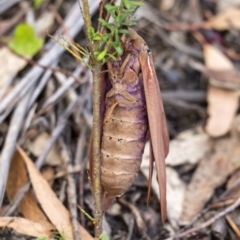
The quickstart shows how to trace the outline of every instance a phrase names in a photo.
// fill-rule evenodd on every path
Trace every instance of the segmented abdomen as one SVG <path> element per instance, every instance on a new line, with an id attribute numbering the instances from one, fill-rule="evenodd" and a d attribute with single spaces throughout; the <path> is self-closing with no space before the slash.
<path id="1" fill-rule="evenodd" d="M 146 107 L 141 75 L 139 76 L 135 86 L 127 87 L 128 92 L 137 99 L 137 103 L 132 106 L 117 105 L 114 109 L 108 121 L 103 124 L 103 133 L 101 146 L 102 172 L 102 184 L 105 191 L 112 196 L 120 196 L 130 188 L 140 168 L 141 161 L 146 139 L 146 135 L 148 128 Z M 113 99 L 106 99 L 107 105 L 106 113 L 111 104 Z M 123 99 L 120 93 L 114 96 L 115 101 Z"/>

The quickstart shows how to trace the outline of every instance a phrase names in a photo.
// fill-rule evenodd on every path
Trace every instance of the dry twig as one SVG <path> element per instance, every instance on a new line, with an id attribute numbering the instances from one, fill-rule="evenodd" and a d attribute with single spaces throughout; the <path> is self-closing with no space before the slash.
<path id="1" fill-rule="evenodd" d="M 240 198 L 238 198 L 234 203 L 222 211 L 217 214 L 213 217 L 209 219 L 209 220 L 198 226 L 181 233 L 177 234 L 172 237 L 171 237 L 166 240 L 171 240 L 176 239 L 187 236 L 188 235 L 195 232 L 207 227 L 214 223 L 216 220 L 226 215 L 230 212 L 234 210 L 238 207 L 239 207 L 240 203 Z"/>

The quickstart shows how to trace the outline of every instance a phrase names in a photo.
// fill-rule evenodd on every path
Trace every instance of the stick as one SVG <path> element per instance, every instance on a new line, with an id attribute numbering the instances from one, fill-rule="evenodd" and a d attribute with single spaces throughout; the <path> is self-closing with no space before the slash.
<path id="1" fill-rule="evenodd" d="M 226 215 L 230 212 L 236 209 L 240 204 L 240 198 L 238 198 L 234 203 L 225 209 L 214 216 L 204 223 L 198 226 L 176 235 L 165 240 L 170 240 L 177 239 L 181 237 L 184 237 L 191 233 L 198 231 L 209 226 L 215 222 L 217 220 L 222 217 Z"/>

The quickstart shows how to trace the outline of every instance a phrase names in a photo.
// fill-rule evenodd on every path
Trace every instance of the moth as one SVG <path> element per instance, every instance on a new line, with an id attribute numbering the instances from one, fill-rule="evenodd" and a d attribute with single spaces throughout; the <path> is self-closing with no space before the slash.
<path id="1" fill-rule="evenodd" d="M 161 218 L 164 223 L 166 216 L 166 183 L 165 160 L 168 153 L 169 145 L 169 140 L 164 110 L 159 85 L 153 63 L 152 54 L 144 40 L 132 29 L 129 29 L 130 34 L 126 36 L 122 43 L 124 51 L 123 55 L 117 60 L 107 62 L 107 67 L 108 73 L 103 75 L 102 79 L 101 108 L 102 123 L 101 156 L 101 177 L 103 192 L 103 203 L 105 210 L 114 198 L 123 195 L 131 186 L 139 171 L 142 159 L 142 156 L 147 139 L 150 139 L 150 155 L 148 193 L 148 202 L 151 194 L 151 182 L 154 163 L 156 168 L 161 198 Z"/>

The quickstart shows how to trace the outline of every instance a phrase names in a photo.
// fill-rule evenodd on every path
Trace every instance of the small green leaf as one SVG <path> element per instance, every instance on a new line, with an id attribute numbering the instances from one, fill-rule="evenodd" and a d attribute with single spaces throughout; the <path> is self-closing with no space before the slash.
<path id="1" fill-rule="evenodd" d="M 128 10 L 130 8 L 130 4 L 128 0 L 123 0 L 124 7 L 125 6 Z"/>
<path id="2" fill-rule="evenodd" d="M 102 61 L 104 59 L 107 52 L 107 51 L 105 48 L 102 52 L 97 55 L 96 60 L 98 61 Z"/>
<path id="3" fill-rule="evenodd" d="M 91 37 L 94 36 L 95 32 L 95 29 L 92 27 L 91 27 L 88 32 Z"/>
<path id="4" fill-rule="evenodd" d="M 143 6 L 144 4 L 142 2 L 134 1 L 129 1 L 129 4 L 132 6 Z"/>
<path id="5" fill-rule="evenodd" d="M 129 15 L 133 14 L 136 10 L 135 8 L 131 8 L 129 9 L 125 9 L 123 12 L 128 14 Z"/>
<path id="6" fill-rule="evenodd" d="M 111 10 L 117 11 L 119 7 L 117 6 L 112 5 L 108 4 L 105 6 L 105 7 L 107 11 L 113 11 Z"/>
<path id="7" fill-rule="evenodd" d="M 95 51 L 94 53 L 94 57 L 95 56 L 99 55 L 100 51 Z"/>
<path id="8" fill-rule="evenodd" d="M 41 6 L 44 1 L 45 0 L 34 0 L 34 8 L 37 9 Z"/>
<path id="9" fill-rule="evenodd" d="M 116 16 L 116 12 L 114 11 L 109 11 L 110 14 L 115 20 Z"/>
<path id="10" fill-rule="evenodd" d="M 101 240 L 110 240 L 110 238 L 106 235 L 105 234 L 103 235 Z"/>
<path id="11" fill-rule="evenodd" d="M 129 26 L 134 26 L 138 24 L 135 22 L 129 21 L 125 21 L 127 22 L 123 22 L 122 25 Z"/>
<path id="12" fill-rule="evenodd" d="M 108 53 L 107 56 L 112 59 L 115 60 L 117 60 L 115 56 L 112 54 Z"/>
<path id="13" fill-rule="evenodd" d="M 124 22 L 128 16 L 130 14 L 124 13 L 122 13 L 119 17 L 119 21 L 122 22 Z"/>
<path id="14" fill-rule="evenodd" d="M 97 33 L 95 34 L 94 35 L 92 39 L 93 40 L 97 41 L 101 41 L 103 37 L 102 36 L 101 34 Z"/>
<path id="15" fill-rule="evenodd" d="M 103 26 L 105 26 L 111 30 L 112 29 L 114 25 L 111 23 L 106 22 L 104 19 L 100 18 L 98 19 L 100 23 L 101 22 Z"/>
<path id="16" fill-rule="evenodd" d="M 115 31 L 115 41 L 118 46 L 119 44 L 119 34 L 117 28 Z"/>
<path id="17" fill-rule="evenodd" d="M 102 38 L 103 41 L 106 42 L 107 42 L 107 41 L 111 35 L 112 34 L 104 34 L 104 36 Z"/>
<path id="18" fill-rule="evenodd" d="M 123 51 L 121 47 L 122 46 L 117 45 L 116 43 L 112 43 L 112 45 L 118 54 L 118 55 L 122 55 Z"/>
<path id="19" fill-rule="evenodd" d="M 119 29 L 118 32 L 122 34 L 129 34 L 129 30 L 125 29 Z"/>
<path id="20" fill-rule="evenodd" d="M 15 29 L 13 38 L 9 41 L 8 45 L 10 49 L 11 49 L 15 52 L 20 55 L 26 56 L 32 56 L 36 54 L 41 48 L 43 45 L 43 39 L 37 37 L 32 26 L 29 25 L 24 23 L 25 24 L 21 24 L 17 25 Z"/>

